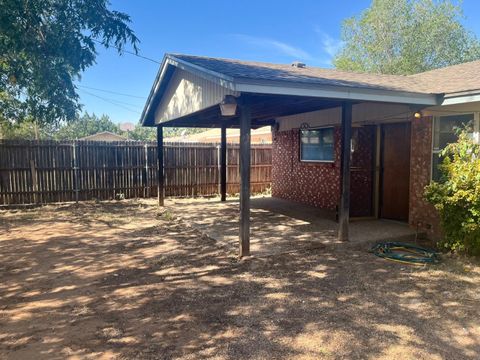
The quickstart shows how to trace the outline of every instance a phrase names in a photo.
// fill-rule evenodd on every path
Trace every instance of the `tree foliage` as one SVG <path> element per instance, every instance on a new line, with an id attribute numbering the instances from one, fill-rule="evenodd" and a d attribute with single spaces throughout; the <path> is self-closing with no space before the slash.
<path id="1" fill-rule="evenodd" d="M 58 140 L 67 140 L 78 139 L 101 132 L 107 131 L 121 135 L 121 131 L 118 125 L 113 122 L 106 114 L 99 117 L 94 114 L 85 113 L 84 115 L 73 121 L 63 123 L 53 135 L 52 138 Z"/>
<path id="2" fill-rule="evenodd" d="M 137 52 L 138 39 L 128 25 L 130 21 L 129 15 L 108 8 L 109 0 L 0 0 L 0 121 L 16 122 L 27 119 L 33 119 L 41 123 L 49 123 L 74 119 L 79 107 L 79 99 L 74 83 L 85 69 L 94 64 L 96 56 L 96 46 L 100 44 L 106 47 L 114 46 L 121 53 L 126 45 L 130 43 Z"/>
<path id="3" fill-rule="evenodd" d="M 443 182 L 433 182 L 427 186 L 425 195 L 428 201 L 432 203 L 439 212 L 444 232 L 444 239 L 442 243 L 445 248 L 456 251 L 461 251 L 480 256 L 480 145 L 472 137 L 471 132 L 466 130 L 460 133 L 458 142 L 447 145 L 441 154 L 444 158 L 440 168 L 443 174 Z"/>
<path id="4" fill-rule="evenodd" d="M 476 37 L 462 25 L 463 13 L 460 2 L 454 2 L 447 0 L 373 0 L 372 5 L 358 16 L 345 19 L 342 28 L 342 38 L 344 45 L 333 61 L 337 69 L 378 73 L 407 75 L 426 71 L 437 68 L 480 59 L 480 43 Z"/>
<path id="5" fill-rule="evenodd" d="M 0 139 L 49 140 L 72 140 L 81 138 L 101 132 L 108 131 L 116 134 L 121 135 L 130 140 L 143 141 L 156 141 L 157 132 L 155 127 L 144 127 L 140 124 L 136 124 L 133 130 L 129 131 L 122 131 L 119 125 L 115 123 L 105 114 L 99 116 L 85 112 L 82 116 L 76 116 L 75 120 L 43 124 L 33 121 L 29 119 L 18 123 L 0 122 Z M 169 137 L 177 137 L 182 135 L 188 135 L 204 131 L 207 129 L 195 128 L 164 128 L 164 136 L 167 142 Z"/>

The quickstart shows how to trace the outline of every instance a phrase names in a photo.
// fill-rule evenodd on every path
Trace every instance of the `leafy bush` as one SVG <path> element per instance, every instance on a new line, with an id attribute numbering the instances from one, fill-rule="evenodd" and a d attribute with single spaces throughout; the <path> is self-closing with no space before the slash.
<path id="1" fill-rule="evenodd" d="M 467 130 L 463 130 L 459 135 L 458 141 L 449 145 L 442 151 L 441 155 L 444 159 L 440 167 L 443 176 L 441 182 L 433 182 L 427 186 L 425 195 L 427 200 L 434 205 L 439 212 L 444 234 L 444 238 L 440 244 L 452 251 L 464 252 L 475 255 L 480 255 L 480 145 L 475 141 Z"/>

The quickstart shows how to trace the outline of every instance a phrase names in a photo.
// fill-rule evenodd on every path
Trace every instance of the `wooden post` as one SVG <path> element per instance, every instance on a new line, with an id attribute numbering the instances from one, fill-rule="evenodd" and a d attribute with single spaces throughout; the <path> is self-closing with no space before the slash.
<path id="1" fill-rule="evenodd" d="M 143 178 L 144 178 L 143 182 L 144 190 L 144 196 L 145 198 L 149 198 L 150 196 L 150 189 L 148 181 L 148 175 L 149 171 L 148 162 L 148 144 L 145 143 L 144 146 L 144 155 L 145 163 L 144 174 Z"/>
<path id="2" fill-rule="evenodd" d="M 72 146 L 72 150 L 73 150 L 72 154 L 73 162 L 73 180 L 74 188 L 75 200 L 77 204 L 79 200 L 79 183 L 78 172 L 77 151 L 77 144 L 75 140 Z"/>
<path id="3" fill-rule="evenodd" d="M 239 256 L 242 257 L 250 255 L 250 170 L 251 126 L 251 110 L 248 104 L 243 103 L 240 107 L 240 152 L 239 156 L 240 174 L 240 224 L 239 239 L 240 241 Z"/>
<path id="4" fill-rule="evenodd" d="M 36 169 L 35 162 L 32 158 L 30 161 L 30 166 L 32 182 L 33 200 L 33 201 L 36 205 L 39 201 L 38 200 L 38 191 L 37 174 Z"/>
<path id="5" fill-rule="evenodd" d="M 164 154 L 163 147 L 164 149 L 163 142 L 163 126 L 158 124 L 157 129 L 157 151 L 158 173 L 158 202 L 159 206 L 164 206 L 164 161 L 163 152 Z"/>
<path id="6" fill-rule="evenodd" d="M 222 125 L 221 130 L 221 134 L 220 157 L 220 189 L 221 201 L 226 201 L 226 177 L 227 173 L 226 164 L 227 149 L 226 134 L 226 126 Z"/>
<path id="7" fill-rule="evenodd" d="M 341 241 L 349 241 L 349 222 L 350 200 L 350 168 L 351 146 L 352 118 L 352 104 L 349 102 L 343 102 L 342 105 L 341 132 L 341 198 L 339 211 L 338 240 Z"/>

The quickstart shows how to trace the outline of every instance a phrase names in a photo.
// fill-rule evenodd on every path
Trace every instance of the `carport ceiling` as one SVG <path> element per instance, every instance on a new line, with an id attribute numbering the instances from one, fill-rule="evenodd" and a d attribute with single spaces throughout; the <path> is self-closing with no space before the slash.
<path id="1" fill-rule="evenodd" d="M 252 129 L 268 125 L 273 125 L 276 117 L 291 115 L 337 107 L 341 106 L 341 101 L 328 99 L 298 96 L 249 94 L 240 96 L 239 101 L 251 106 Z M 220 127 L 225 125 L 229 128 L 239 128 L 239 120 L 237 116 L 228 117 L 222 116 L 219 105 L 215 105 L 206 109 L 176 119 L 161 123 L 165 127 L 199 127 L 203 128 L 214 127 Z"/>

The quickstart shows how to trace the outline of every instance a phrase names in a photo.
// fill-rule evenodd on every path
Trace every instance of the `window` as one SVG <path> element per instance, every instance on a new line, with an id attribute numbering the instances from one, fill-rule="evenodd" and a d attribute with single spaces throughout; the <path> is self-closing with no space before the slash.
<path id="1" fill-rule="evenodd" d="M 331 126 L 330 128 L 326 128 L 307 130 L 301 130 L 300 135 L 300 157 L 301 161 L 313 161 L 330 162 L 334 161 L 334 130 Z"/>
<path id="2" fill-rule="evenodd" d="M 464 128 L 466 126 L 473 126 L 474 114 L 464 114 L 460 115 L 442 116 L 434 118 L 433 144 L 432 175 L 432 179 L 438 182 L 442 176 L 438 167 L 441 164 L 442 160 L 440 153 L 446 146 L 448 144 L 456 142 L 457 138 L 457 131 Z"/>

